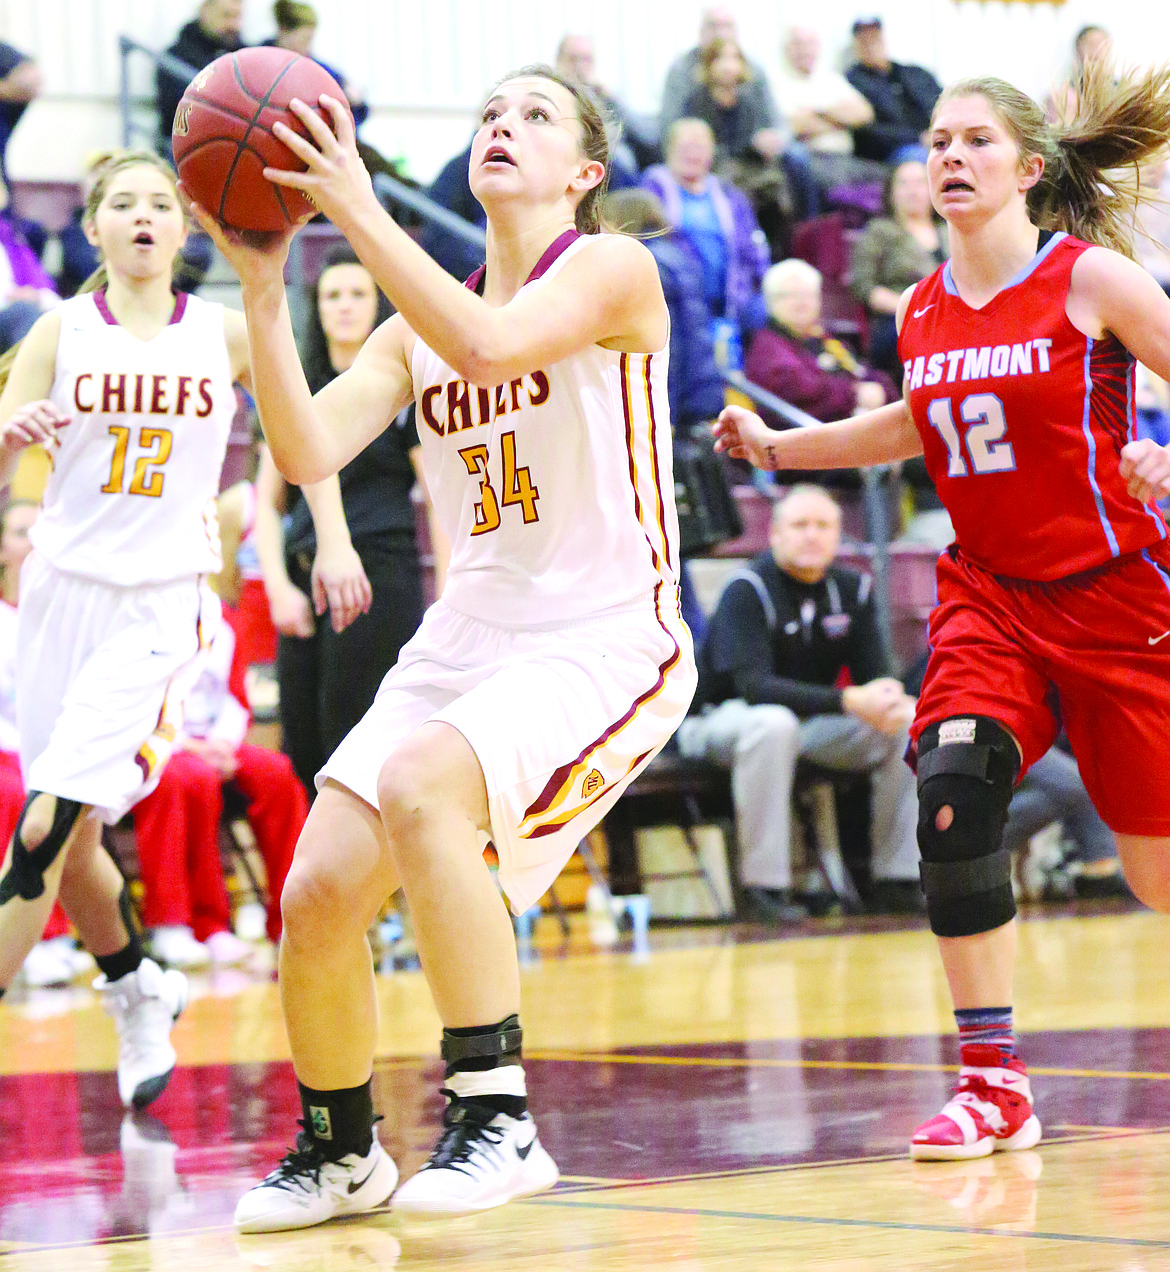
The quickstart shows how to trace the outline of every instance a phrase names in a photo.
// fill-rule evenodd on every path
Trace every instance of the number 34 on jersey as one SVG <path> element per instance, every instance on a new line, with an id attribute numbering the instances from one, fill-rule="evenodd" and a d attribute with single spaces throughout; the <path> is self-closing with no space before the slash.
<path id="1" fill-rule="evenodd" d="M 500 434 L 501 482 L 498 488 L 494 485 L 489 465 L 490 455 L 488 447 L 482 444 L 462 448 L 458 452 L 469 473 L 479 479 L 479 500 L 474 504 L 475 520 L 471 535 L 481 535 L 495 530 L 501 525 L 502 509 L 518 504 L 525 525 L 539 520 L 538 508 L 539 490 L 532 482 L 529 468 L 518 466 L 515 431 L 507 431 Z"/>

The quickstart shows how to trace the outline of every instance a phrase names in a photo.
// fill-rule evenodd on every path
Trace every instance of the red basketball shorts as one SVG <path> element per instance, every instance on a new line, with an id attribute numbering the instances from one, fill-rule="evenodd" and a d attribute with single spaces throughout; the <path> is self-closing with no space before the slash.
<path id="1" fill-rule="evenodd" d="M 931 652 L 911 734 L 913 744 L 926 726 L 956 716 L 978 714 L 993 718 L 1012 732 L 1023 750 L 1022 773 L 1048 750 L 1062 723 L 1076 756 L 1085 785 L 1102 818 L 1116 833 L 1170 837 L 1170 627 L 1170 545 L 1164 543 L 1118 559 L 1099 570 L 1049 584 L 1003 579 L 985 572 L 954 549 L 940 557 L 938 572 L 939 602 L 929 621 Z"/>

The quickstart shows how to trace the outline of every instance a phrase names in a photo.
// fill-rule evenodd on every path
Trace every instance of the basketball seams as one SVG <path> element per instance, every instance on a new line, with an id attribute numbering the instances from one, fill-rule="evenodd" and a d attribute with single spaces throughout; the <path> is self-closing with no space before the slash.
<path id="1" fill-rule="evenodd" d="M 260 99 L 255 98 L 243 79 L 238 62 L 238 54 L 232 54 L 231 61 L 232 72 L 239 88 L 250 99 L 259 103 L 251 121 L 239 116 L 248 126 L 243 137 L 236 142 L 237 151 L 223 182 L 217 219 L 224 223 L 226 204 L 230 190 L 231 182 L 244 149 L 251 150 L 254 154 L 259 153 L 247 145 L 248 138 L 258 125 L 262 113 L 270 104 L 272 95 L 283 78 L 297 63 L 298 59 L 294 58 L 283 68 Z M 278 202 L 287 222 L 291 223 L 287 208 L 278 188 L 272 183 L 276 189 Z M 263 130 L 270 133 L 270 129 Z"/>
<path id="2" fill-rule="evenodd" d="M 175 161 L 200 191 L 200 201 L 225 226 L 281 230 L 315 207 L 300 191 L 286 189 L 262 177 L 265 166 L 303 172 L 306 166 L 272 130 L 280 117 L 304 137 L 305 133 L 288 111 L 288 96 L 297 96 L 310 103 L 318 92 L 331 92 L 345 99 L 327 73 L 319 73 L 312 59 L 299 56 L 260 56 L 280 54 L 278 49 L 246 49 L 223 57 L 213 79 L 203 75 L 187 89 L 183 129 L 175 134 Z M 282 87 L 285 101 L 276 100 Z M 319 117 L 330 122 L 318 108 Z"/>

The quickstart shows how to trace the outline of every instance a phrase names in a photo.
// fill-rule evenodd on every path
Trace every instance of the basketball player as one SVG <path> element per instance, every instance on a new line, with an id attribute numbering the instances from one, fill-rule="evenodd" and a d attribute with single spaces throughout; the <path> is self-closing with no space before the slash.
<path id="1" fill-rule="evenodd" d="M 188 232 L 174 177 L 162 161 L 147 152 L 118 152 L 95 169 L 88 191 L 83 227 L 105 262 L 84 291 L 41 318 L 18 348 L 0 398 L 0 484 L 7 484 L 23 446 L 44 443 L 53 463 L 21 580 L 17 643 L 17 709 L 22 767 L 29 792 L 0 871 L 0 994 L 7 987 L 44 926 L 57 894 L 102 973 L 95 982 L 119 1032 L 118 1086 L 124 1105 L 142 1107 L 162 1093 L 176 1060 L 169 1033 L 187 998 L 186 979 L 144 958 L 120 872 L 101 846 L 101 822 L 114 822 L 154 787 L 172 748 L 184 690 L 220 607 L 201 579 L 221 565 L 213 508 L 235 403 L 232 381 L 248 377 L 247 335 L 243 316 L 172 290 L 172 267 Z"/>
<path id="2" fill-rule="evenodd" d="M 1106 171 L 1133 165 L 1160 149 L 1170 128 L 1170 69 L 1118 83 L 1090 73 L 1077 117 L 1065 128 L 1050 128 L 1037 104 L 999 79 L 966 80 L 945 91 L 934 112 L 928 168 L 933 204 L 950 226 L 951 261 L 903 294 L 897 313 L 906 401 L 810 432 L 774 433 L 751 413 L 729 408 L 715 425 L 719 448 L 771 469 L 872 465 L 923 454 L 957 535 L 938 567 L 939 602 L 930 622 L 931 655 L 911 734 L 919 784 L 922 885 L 956 1009 L 963 1063 L 955 1098 L 912 1135 L 911 1155 L 922 1160 L 967 1158 L 1034 1146 L 1041 1136 L 1025 1066 L 1016 1055 L 1011 1008 L 1016 934 L 1008 852 L 1001 843 L 1012 786 L 1052 743 L 1062 718 L 1095 806 L 1114 832 L 1129 884 L 1150 907 L 1170 911 L 1170 789 L 1163 772 L 1170 739 L 1170 547 L 1157 500 L 1170 492 L 1170 453 L 1134 435 L 1134 360 L 1170 376 L 1170 300 L 1129 254 L 1134 198 Z"/>
<path id="3" fill-rule="evenodd" d="M 591 98 L 544 67 L 531 67 L 503 80 L 487 104 L 470 155 L 469 182 L 488 217 L 487 264 L 462 288 L 383 213 L 359 160 L 345 109 L 324 96 L 337 136 L 321 120 L 296 151 L 309 166 L 304 175 L 266 170 L 269 178 L 304 189 L 347 238 L 400 313 L 374 331 L 352 366 L 312 398 L 297 359 L 281 278 L 289 236 L 265 253 L 229 240 L 203 212 L 196 212 L 240 273 L 253 353 L 258 410 L 276 463 L 291 482 L 315 482 L 339 469 L 391 423 L 412 395 L 418 406 L 423 468 L 438 517 L 452 545 L 445 590 L 386 678 L 370 711 L 327 763 L 285 887 L 279 982 L 305 1116 L 296 1147 L 237 1207 L 236 1224 L 246 1231 L 299 1227 L 381 1203 L 394 1188 L 397 1171 L 376 1140 L 370 1082 L 377 1031 L 376 998 L 366 928 L 399 882 L 407 893 L 422 962 L 443 1026 L 445 1128 L 426 1166 L 398 1190 L 392 1206 L 402 1212 L 446 1214 L 481 1210 L 551 1186 L 559 1176 L 528 1111 L 521 1048 L 519 976 L 513 929 L 481 850 L 490 838 L 499 857 L 499 878 L 517 914 L 541 897 L 572 852 L 681 721 L 695 684 L 692 643 L 679 615 L 677 535 L 666 389 L 667 312 L 652 255 L 633 239 L 599 233 L 597 210 L 608 158 L 605 124 Z"/>

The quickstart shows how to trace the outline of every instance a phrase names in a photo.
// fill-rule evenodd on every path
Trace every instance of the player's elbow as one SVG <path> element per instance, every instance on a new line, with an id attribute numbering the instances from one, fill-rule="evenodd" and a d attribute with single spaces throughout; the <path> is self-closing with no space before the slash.
<path id="1" fill-rule="evenodd" d="M 286 481 L 297 486 L 312 485 L 324 480 L 337 471 L 336 467 L 331 467 L 328 458 L 302 446 L 275 443 L 270 441 L 269 446 L 275 466 Z"/>
<path id="2" fill-rule="evenodd" d="M 515 359 L 501 342 L 483 341 L 472 346 L 454 369 L 471 384 L 478 387 L 490 388 L 508 381 L 514 374 Z"/>

